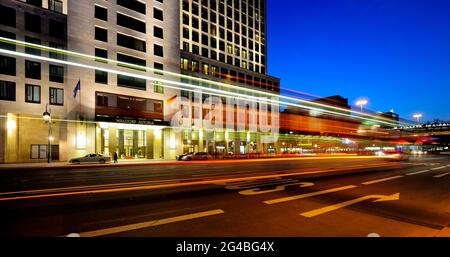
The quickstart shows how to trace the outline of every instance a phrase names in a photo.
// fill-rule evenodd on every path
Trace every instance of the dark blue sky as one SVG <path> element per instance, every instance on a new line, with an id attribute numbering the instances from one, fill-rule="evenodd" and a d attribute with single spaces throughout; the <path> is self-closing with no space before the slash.
<path id="1" fill-rule="evenodd" d="M 403 118 L 412 119 L 412 113 L 419 112 L 424 113 L 424 120 L 431 120 L 435 118 L 450 120 L 450 0 L 268 0 L 268 56 L 269 74 L 282 78 L 282 87 L 322 96 L 328 96 L 338 94 L 348 98 L 352 105 L 358 97 L 367 97 L 370 103 L 367 107 L 375 111 L 388 111 L 393 108 Z"/>

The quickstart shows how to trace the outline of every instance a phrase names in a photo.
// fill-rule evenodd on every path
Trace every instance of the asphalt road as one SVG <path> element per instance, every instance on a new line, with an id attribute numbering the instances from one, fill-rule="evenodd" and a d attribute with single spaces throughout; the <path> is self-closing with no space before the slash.
<path id="1" fill-rule="evenodd" d="M 450 159 L 440 158 L 417 159 L 406 162 L 395 162 L 372 158 L 352 158 L 318 159 L 300 159 L 189 163 L 181 163 L 177 165 L 156 165 L 128 167 L 100 166 L 96 168 L 29 170 L 0 172 L 1 236 L 65 236 L 71 233 L 76 233 L 82 236 L 141 236 L 150 237 L 175 236 L 366 236 L 372 233 L 382 236 L 450 236 Z"/>

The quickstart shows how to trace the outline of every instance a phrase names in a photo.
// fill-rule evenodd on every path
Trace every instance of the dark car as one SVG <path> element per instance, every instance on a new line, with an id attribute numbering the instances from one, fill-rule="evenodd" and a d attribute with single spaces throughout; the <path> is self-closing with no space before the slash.
<path id="1" fill-rule="evenodd" d="M 176 160 L 182 160 L 182 159 L 184 156 L 194 154 L 194 152 L 188 152 L 190 153 L 181 154 L 183 155 L 178 155 L 176 156 Z"/>
<path id="2" fill-rule="evenodd" d="M 209 154 L 205 152 L 196 152 L 194 153 L 186 154 L 185 156 L 181 157 L 180 161 L 181 160 L 185 161 L 198 160 L 207 160 L 212 159 L 212 156 Z"/>

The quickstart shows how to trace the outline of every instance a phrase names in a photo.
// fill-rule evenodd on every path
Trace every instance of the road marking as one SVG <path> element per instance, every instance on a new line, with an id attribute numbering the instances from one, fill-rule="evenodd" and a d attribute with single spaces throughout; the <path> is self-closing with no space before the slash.
<path id="1" fill-rule="evenodd" d="M 414 175 L 420 174 L 432 171 L 430 170 L 423 170 L 419 171 L 406 174 L 407 175 L 409 176 Z"/>
<path id="2" fill-rule="evenodd" d="M 434 176 L 434 178 L 439 178 L 449 175 L 450 173 L 445 173 L 438 175 Z"/>
<path id="3" fill-rule="evenodd" d="M 265 186 L 278 185 L 287 184 L 298 183 L 298 180 L 286 179 L 284 180 L 276 181 L 258 182 L 260 183 L 255 182 L 243 184 L 244 185 L 238 185 L 224 187 L 227 189 L 234 190 L 241 190 L 259 187 Z"/>
<path id="4" fill-rule="evenodd" d="M 396 179 L 404 177 L 401 175 L 397 176 L 396 176 L 380 179 L 364 182 L 361 184 L 368 185 L 382 182 Z"/>
<path id="5" fill-rule="evenodd" d="M 306 182 L 296 182 L 298 183 L 293 183 L 282 185 L 277 186 L 275 189 L 265 190 L 260 190 L 260 188 L 255 188 L 244 190 L 239 191 L 239 194 L 244 195 L 256 195 L 270 193 L 280 191 L 284 191 L 287 186 L 298 185 L 300 185 L 300 187 L 309 187 L 314 185 L 314 183 Z"/>
<path id="6" fill-rule="evenodd" d="M 124 232 L 139 229 L 150 227 L 167 224 L 177 222 L 195 219 L 215 215 L 222 214 L 225 212 L 221 209 L 213 210 L 185 215 L 162 219 L 133 224 L 115 227 L 105 229 L 95 230 L 92 231 L 79 233 L 80 237 L 93 237 L 107 235 Z"/>
<path id="7" fill-rule="evenodd" d="M 348 185 L 350 186 L 347 186 L 336 188 L 320 191 L 304 194 L 288 197 L 275 199 L 264 201 L 264 203 L 269 204 L 273 204 L 290 201 L 294 200 L 301 199 L 314 196 L 321 195 L 334 192 L 350 189 L 357 187 L 358 186 L 352 185 Z"/>
<path id="8" fill-rule="evenodd" d="M 443 169 L 449 166 L 442 166 L 440 167 L 430 169 L 433 170 L 438 170 Z"/>
<path id="9" fill-rule="evenodd" d="M 301 215 L 309 218 L 330 212 L 336 210 L 364 201 L 371 199 L 377 199 L 372 202 L 377 202 L 390 201 L 399 200 L 401 194 L 397 193 L 396 194 L 390 195 L 371 195 L 365 196 L 344 202 L 325 207 L 310 211 L 299 214 Z"/>
<path id="10" fill-rule="evenodd" d="M 286 177 L 302 175 L 308 175 L 328 173 L 343 171 L 357 170 L 360 168 L 347 167 L 343 168 L 340 168 L 310 171 L 293 172 L 284 174 L 258 175 L 239 177 L 225 178 L 218 176 L 205 177 L 200 181 L 193 182 L 188 179 L 184 179 L 161 180 L 157 181 L 158 184 L 133 186 L 132 184 L 129 187 L 92 189 L 80 191 L 62 192 L 53 192 L 54 190 L 67 189 L 65 188 L 55 188 L 37 195 L 28 195 L 4 197 L 0 198 L 0 201 L 5 201 L 55 197 L 104 193 L 114 193 L 128 191 L 148 190 L 189 186 L 206 185 L 224 183 L 265 179 L 271 179 L 279 177 Z M 367 165 L 366 168 L 377 168 L 391 166 L 396 166 L 398 165 L 384 164 L 380 164 L 376 165 Z M 13 195 L 18 192 L 7 192 L 6 194 Z M 21 191 L 22 194 L 30 192 L 28 191 Z M 103 185 L 93 185 L 99 187 L 103 187 Z M 161 184 L 166 183 L 168 184 Z"/>

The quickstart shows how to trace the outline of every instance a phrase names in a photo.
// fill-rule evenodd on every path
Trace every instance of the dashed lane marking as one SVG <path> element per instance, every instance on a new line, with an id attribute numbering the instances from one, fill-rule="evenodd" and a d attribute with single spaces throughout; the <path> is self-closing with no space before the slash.
<path id="1" fill-rule="evenodd" d="M 375 180 L 364 182 L 361 184 L 368 185 L 382 182 L 396 179 L 404 177 L 401 175 L 398 176 L 396 176 L 385 178 Z"/>
<path id="2" fill-rule="evenodd" d="M 113 234 L 134 230 L 146 228 L 161 225 L 194 219 L 201 218 L 214 215 L 222 214 L 225 212 L 220 209 L 217 209 L 208 211 L 195 213 L 179 216 L 168 218 L 156 220 L 133 224 L 103 229 L 79 233 L 80 237 L 94 237 Z"/>
<path id="3" fill-rule="evenodd" d="M 341 191 L 354 188 L 358 186 L 352 185 L 347 186 L 329 189 L 326 190 L 309 193 L 287 197 L 275 199 L 264 201 L 264 203 L 269 204 L 273 204 L 285 202 L 294 200 L 306 198 L 310 197 L 315 196 Z"/>
<path id="4" fill-rule="evenodd" d="M 445 173 L 441 174 L 438 175 L 432 177 L 436 178 L 441 178 L 450 174 L 450 173 Z"/>
<path id="5" fill-rule="evenodd" d="M 424 173 L 432 171 L 430 170 L 422 170 L 420 171 L 414 172 L 406 174 L 406 175 L 410 176 Z"/>
<path id="6" fill-rule="evenodd" d="M 449 166 L 442 166 L 440 167 L 433 168 L 430 170 L 438 170 L 443 169 Z"/>

